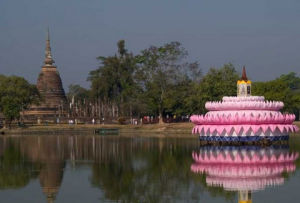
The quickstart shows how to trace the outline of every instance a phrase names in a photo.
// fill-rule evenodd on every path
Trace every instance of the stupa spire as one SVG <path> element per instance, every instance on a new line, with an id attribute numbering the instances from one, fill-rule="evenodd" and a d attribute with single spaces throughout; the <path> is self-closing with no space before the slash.
<path id="1" fill-rule="evenodd" d="M 246 73 L 246 69 L 244 65 L 243 67 L 241 80 L 247 81 L 248 79 Z"/>
<path id="2" fill-rule="evenodd" d="M 248 80 L 246 73 L 246 69 L 244 65 L 242 71 L 242 77 L 237 82 L 237 96 L 240 97 L 251 96 L 251 82 L 252 81 Z"/>
<path id="3" fill-rule="evenodd" d="M 49 28 L 48 26 L 47 32 L 46 45 L 45 54 L 45 58 L 44 62 L 46 66 L 53 66 L 51 65 L 55 62 L 52 57 L 50 43 L 50 37 Z"/>

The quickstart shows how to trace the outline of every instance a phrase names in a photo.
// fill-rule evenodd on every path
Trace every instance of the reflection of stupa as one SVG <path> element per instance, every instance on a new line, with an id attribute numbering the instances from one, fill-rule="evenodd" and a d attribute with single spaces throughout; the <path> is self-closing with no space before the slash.
<path id="1" fill-rule="evenodd" d="M 263 96 L 251 96 L 251 81 L 247 79 L 245 68 L 243 68 L 242 78 L 237 83 L 237 97 L 223 97 L 222 102 L 206 102 L 205 107 L 210 111 L 204 115 L 195 115 L 191 116 L 191 120 L 195 125 L 192 133 L 200 135 L 200 140 L 207 141 L 243 142 L 266 140 L 273 141 L 277 141 L 288 140 L 288 136 L 289 132 L 293 132 L 298 130 L 297 126 L 292 124 L 295 118 L 294 114 L 283 114 L 279 111 L 284 106 L 283 102 L 275 101 L 265 101 Z"/>
<path id="2" fill-rule="evenodd" d="M 43 190 L 43 192 L 46 196 L 48 202 L 51 203 L 55 201 L 56 195 L 58 193 L 60 186 L 62 182 L 63 174 L 64 163 L 63 162 L 60 162 L 56 163 L 46 163 L 41 169 L 39 177 L 41 186 Z"/>
<path id="3" fill-rule="evenodd" d="M 55 65 L 53 65 L 54 61 L 52 57 L 50 44 L 49 29 L 48 32 L 46 43 L 45 57 L 44 64 L 38 78 L 37 83 L 37 88 L 42 96 L 44 101 L 38 106 L 34 105 L 28 110 L 23 113 L 28 119 L 38 117 L 42 119 L 45 118 L 52 118 L 58 116 L 62 116 L 65 114 L 65 110 L 66 98 L 61 79 L 58 71 Z"/>
<path id="4" fill-rule="evenodd" d="M 66 160 L 68 156 L 66 145 L 67 138 L 63 136 L 56 136 L 52 135 L 48 136 L 44 135 L 42 136 L 25 136 L 21 138 L 22 142 L 21 149 L 20 151 L 24 152 L 29 159 L 30 160 L 38 164 L 39 176 L 38 176 L 42 190 L 48 202 L 54 202 L 55 200 L 63 180 L 63 177 Z"/>
<path id="5" fill-rule="evenodd" d="M 61 143 L 62 138 L 55 136 L 47 136 L 37 142 L 38 146 L 35 146 L 38 150 L 37 158 L 41 164 L 41 168 L 39 176 L 40 183 L 43 190 L 43 192 L 46 196 L 48 202 L 54 202 L 54 201 L 59 190 L 60 186 L 62 182 L 65 165 L 65 158 L 66 154 Z"/>
<path id="6" fill-rule="evenodd" d="M 253 146 L 249 147 L 222 147 L 207 147 L 201 148 L 199 153 L 193 152 L 192 156 L 195 162 L 191 167 L 191 170 L 196 173 L 206 173 L 206 183 L 210 186 L 216 186 L 221 187 L 225 190 L 230 191 L 238 191 L 239 201 L 241 203 L 251 203 L 251 193 L 254 191 L 263 190 L 268 186 L 280 185 L 284 183 L 284 179 L 282 176 L 282 172 L 290 173 L 296 170 L 295 162 L 298 157 L 298 153 L 289 153 L 288 148 L 261 148 Z"/>

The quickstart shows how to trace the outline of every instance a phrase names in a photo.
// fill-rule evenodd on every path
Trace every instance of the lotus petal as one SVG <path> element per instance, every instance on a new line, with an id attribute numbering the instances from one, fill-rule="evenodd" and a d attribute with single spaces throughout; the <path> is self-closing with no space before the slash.
<path id="1" fill-rule="evenodd" d="M 242 126 L 240 125 L 236 125 L 232 127 L 235 129 L 233 130 L 237 133 L 235 134 L 239 134 L 241 130 Z"/>
<path id="2" fill-rule="evenodd" d="M 250 125 L 244 125 L 243 128 L 244 129 L 244 133 L 247 133 L 251 127 Z"/>
<path id="3" fill-rule="evenodd" d="M 224 127 L 222 126 L 217 126 L 217 129 L 216 129 L 219 135 L 221 135 L 224 130 Z"/>
<path id="4" fill-rule="evenodd" d="M 284 131 L 284 126 L 283 125 L 279 125 L 277 126 L 281 133 L 285 132 Z"/>
<path id="5" fill-rule="evenodd" d="M 276 125 L 269 125 L 270 128 L 272 132 L 275 132 L 276 130 Z"/>
<path id="6" fill-rule="evenodd" d="M 259 125 L 254 125 L 250 128 L 252 128 L 252 130 L 254 133 L 255 134 L 259 131 L 260 127 Z"/>

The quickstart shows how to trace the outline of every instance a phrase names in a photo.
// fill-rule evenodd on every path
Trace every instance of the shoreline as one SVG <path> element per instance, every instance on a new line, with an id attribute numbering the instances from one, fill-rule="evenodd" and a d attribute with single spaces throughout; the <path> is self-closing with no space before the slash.
<path id="1" fill-rule="evenodd" d="M 118 128 L 120 132 L 120 136 L 133 136 L 154 137 L 196 137 L 192 133 L 193 123 L 187 122 L 189 123 L 175 123 L 155 124 L 133 125 L 106 124 L 105 125 L 101 124 L 79 124 L 75 125 L 61 124 L 39 125 L 31 126 L 23 128 L 14 128 L 9 130 L 7 129 L 1 129 L 0 132 L 4 132 L 4 135 L 26 135 L 35 134 L 35 135 L 39 134 L 43 135 L 54 134 L 94 134 L 94 130 L 101 128 Z"/>
<path id="2" fill-rule="evenodd" d="M 156 137 L 198 137 L 192 134 L 192 129 L 194 124 L 190 122 L 185 122 L 183 123 L 173 123 L 155 124 L 133 125 L 107 124 L 79 124 L 75 125 L 61 124 L 39 125 L 36 125 L 23 128 L 3 129 L 0 130 L 0 133 L 4 133 L 4 135 L 28 135 L 35 134 L 33 135 L 65 134 L 87 134 L 91 135 L 94 134 L 94 130 L 101 128 L 118 128 L 120 132 L 120 136 L 125 136 Z M 300 128 L 300 120 L 293 123 Z"/>

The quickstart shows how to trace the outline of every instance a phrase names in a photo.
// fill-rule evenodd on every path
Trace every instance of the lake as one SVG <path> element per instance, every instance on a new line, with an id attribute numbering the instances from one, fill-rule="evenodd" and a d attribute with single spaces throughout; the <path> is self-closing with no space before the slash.
<path id="1" fill-rule="evenodd" d="M 253 147 L 199 146 L 198 138 L 160 138 L 78 135 L 28 135 L 24 136 L 0 136 L 0 202 L 21 202 L 25 203 L 58 202 L 150 202 L 200 202 L 213 203 L 234 202 L 250 200 L 254 203 L 261 203 L 270 202 L 274 203 L 293 202 L 300 198 L 300 161 L 298 157 L 300 152 L 300 136 L 290 138 L 289 144 L 267 147 L 251 146 Z"/>

